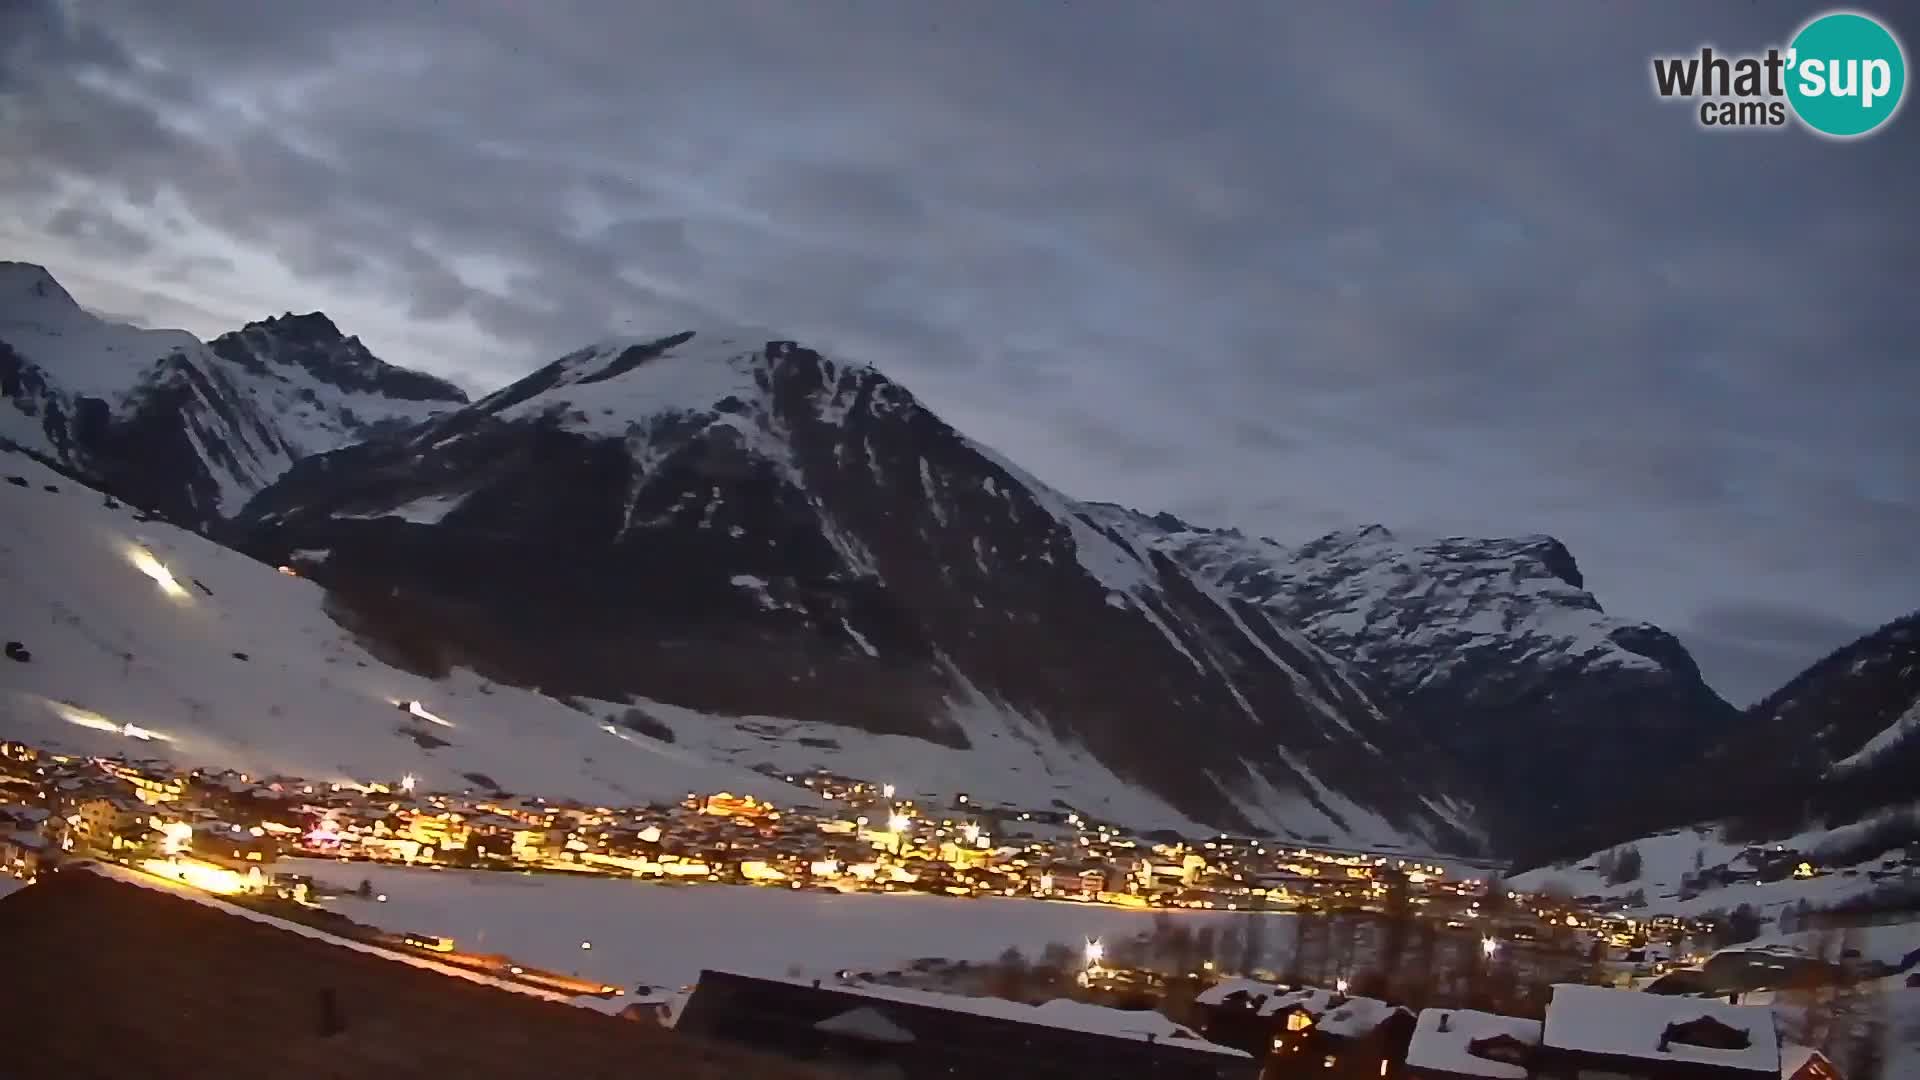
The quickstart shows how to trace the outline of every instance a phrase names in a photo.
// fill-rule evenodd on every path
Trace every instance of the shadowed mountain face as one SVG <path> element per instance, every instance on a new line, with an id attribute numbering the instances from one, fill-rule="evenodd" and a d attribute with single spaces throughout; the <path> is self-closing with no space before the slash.
<path id="1" fill-rule="evenodd" d="M 305 455 L 339 447 L 390 427 L 415 423 L 467 401 L 462 391 L 438 379 L 383 363 L 319 313 L 270 319 L 204 344 L 183 331 L 144 329 L 107 322 L 85 311 L 40 266 L 0 262 L 0 438 L 171 520 L 202 530 L 237 511 L 247 498 Z"/>
<path id="2" fill-rule="evenodd" d="M 1657 627 L 1607 615 L 1589 592 L 1570 552 L 1553 538 L 1404 540 L 1379 527 L 1331 534 L 1295 549 L 1229 532 L 1198 529 L 1164 515 L 1151 520 L 1163 533 L 1159 546 L 1234 597 L 1256 604 L 1358 669 L 1383 703 L 1477 780 L 1474 794 L 1500 849 L 1530 858 L 1584 852 L 1605 842 L 1712 812 L 1701 786 L 1672 783 L 1736 729 L 1739 714 L 1709 689 L 1681 643 Z"/>
<path id="3" fill-rule="evenodd" d="M 1717 775 L 1741 778 L 1735 789 L 1743 830 L 1750 835 L 1786 836 L 1808 822 L 1834 826 L 1860 821 L 1890 808 L 1911 807 L 1920 799 L 1920 666 L 1920 610 L 1893 621 L 1833 652 L 1747 711 L 1740 733 L 1714 749 L 1708 766 Z"/>
<path id="4" fill-rule="evenodd" d="M 1192 819 L 1225 828 L 1460 847 L 1465 809 L 1447 803 L 1447 779 L 1331 657 L 1251 604 L 1230 599 L 1151 546 L 1133 515 L 1068 499 L 952 429 L 875 369 L 838 363 L 793 343 L 725 332 L 603 345 L 575 352 L 484 400 L 404 433 L 304 460 L 250 503 L 234 525 L 237 542 L 263 558 L 303 560 L 371 632 L 407 642 L 422 664 L 460 662 L 553 692 L 615 699 L 634 694 L 716 713 L 785 715 L 988 751 L 992 740 L 1042 737 L 1083 748 L 1124 781 L 1152 791 Z"/>

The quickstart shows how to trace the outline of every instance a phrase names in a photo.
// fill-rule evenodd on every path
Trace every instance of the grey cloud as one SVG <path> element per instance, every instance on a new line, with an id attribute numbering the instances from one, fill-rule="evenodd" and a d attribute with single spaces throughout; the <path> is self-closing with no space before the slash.
<path id="1" fill-rule="evenodd" d="M 154 249 L 154 242 L 146 232 L 129 226 L 109 212 L 68 205 L 59 208 L 47 220 L 44 227 L 48 233 L 94 250 L 109 258 L 143 255 Z"/>
<path id="2" fill-rule="evenodd" d="M 117 283 L 119 310 L 205 312 L 232 325 L 264 313 L 237 305 L 269 289 L 274 310 L 318 306 L 404 360 L 470 380 L 501 380 L 603 333 L 654 333 L 717 320 L 771 325 L 878 362 L 939 409 L 1076 494 L 1178 509 L 1292 540 L 1353 523 L 1560 533 L 1617 610 L 1696 633 L 1723 680 L 1785 678 L 1787 653 L 1749 647 L 1702 613 L 1731 596 L 1818 598 L 1806 608 L 1873 625 L 1920 599 L 1908 553 L 1920 505 L 1919 367 L 1913 364 L 1920 234 L 1898 180 L 1917 164 L 1911 110 L 1885 136 L 1842 146 L 1791 132 L 1715 137 L 1648 91 L 1647 56 L 1696 46 L 1757 47 L 1787 34 L 1814 5 L 1372 7 L 1217 0 L 1206 15 L 1146 0 L 1077 4 L 726 3 L 390 5 L 361 0 L 272 11 L 216 0 L 33 3 L 0 12 L 0 235 L 76 261 L 72 273 Z M 46 226 L 78 186 L 159 247 L 112 263 Z M 180 274 L 169 246 L 204 239 L 239 261 Z"/>

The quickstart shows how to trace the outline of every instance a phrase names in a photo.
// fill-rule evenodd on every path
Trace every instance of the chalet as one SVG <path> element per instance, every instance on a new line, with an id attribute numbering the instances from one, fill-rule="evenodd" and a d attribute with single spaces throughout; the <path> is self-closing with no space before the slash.
<path id="1" fill-rule="evenodd" d="M 1288 1038 L 1305 1031 L 1343 999 L 1333 992 L 1315 988 L 1296 989 L 1244 978 L 1224 979 L 1196 995 L 1195 1002 L 1203 1017 L 1203 1031 L 1210 1040 L 1263 1057 L 1284 1047 Z"/>
<path id="2" fill-rule="evenodd" d="M 1782 1059 L 1774 1014 L 1766 1007 L 1728 1004 L 1722 1001 L 1568 984 L 1555 985 L 1548 1008 L 1534 1074 L 1542 1080 L 1585 1080 L 1593 1075 L 1622 1080 L 1778 1080 Z"/>
<path id="3" fill-rule="evenodd" d="M 1298 1053 L 1312 1070 L 1311 1075 L 1329 1080 L 1374 1080 L 1395 1075 L 1395 1066 L 1403 1060 L 1417 1020 L 1411 1010 L 1372 998 L 1354 997 L 1338 1003 L 1289 1045 L 1288 1053 Z"/>
<path id="4" fill-rule="evenodd" d="M 1420 1013 L 1406 1053 L 1404 1074 L 1407 1080 L 1524 1080 L 1531 1075 L 1531 1065 L 1542 1036 L 1542 1021 L 1467 1010 L 1427 1009 Z"/>
<path id="5" fill-rule="evenodd" d="M 11 832 L 0 832 L 0 873 L 8 873 L 20 878 L 34 878 L 44 869 L 50 858 L 49 843 L 41 833 L 26 831 Z"/>
<path id="6" fill-rule="evenodd" d="M 1841 1074 L 1826 1055 L 1817 1049 L 1791 1044 L 1783 1044 L 1782 1051 L 1781 1080 L 1842 1080 Z"/>
<path id="7" fill-rule="evenodd" d="M 802 1060 L 877 1071 L 908 1079 L 986 1075 L 1002 1080 L 1062 1080 L 1090 1076 L 1135 1076 L 1185 1080 L 1254 1080 L 1258 1070 L 1250 1054 L 1210 1042 L 1155 1012 L 1119 1010 L 1061 1000 L 1035 1006 L 997 999 L 969 997 L 864 984 L 820 984 L 704 970 L 676 1025 L 676 1032 L 748 1046 Z"/>

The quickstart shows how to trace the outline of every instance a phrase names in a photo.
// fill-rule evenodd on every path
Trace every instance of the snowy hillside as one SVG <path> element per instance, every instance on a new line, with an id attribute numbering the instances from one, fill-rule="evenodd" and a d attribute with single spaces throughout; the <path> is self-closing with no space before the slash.
<path id="1" fill-rule="evenodd" d="M 1581 858 L 1532 869 L 1507 879 L 1511 887 L 1525 891 L 1564 891 L 1576 897 L 1599 896 L 1620 900 L 1639 893 L 1650 912 L 1698 915 L 1748 904 L 1771 919 L 1804 901 L 1813 908 L 1823 907 L 1909 880 L 1900 852 L 1869 842 L 1875 829 L 1901 828 L 1920 836 L 1920 801 L 1910 806 L 1887 811 L 1866 821 L 1832 828 L 1818 827 L 1756 843 L 1729 840 L 1722 825 L 1704 824 L 1665 831 L 1616 845 Z M 1642 869 L 1630 879 L 1610 882 L 1605 872 L 1607 855 L 1630 849 L 1638 853 Z M 1770 872 L 1757 871 L 1750 851 L 1773 852 L 1780 865 Z M 1817 868 L 1816 877 L 1793 877 L 1793 868 L 1802 860 Z"/>
<path id="2" fill-rule="evenodd" d="M 948 426 L 880 372 L 758 333 L 719 331 L 600 343 L 567 355 L 472 405 L 409 431 L 304 460 L 250 503 L 229 536 L 267 561 L 307 558 L 311 575 L 340 592 L 368 628 L 410 648 L 426 671 L 451 659 L 506 681 L 599 700 L 649 699 L 701 714 L 778 716 L 802 725 L 821 763 L 873 736 L 916 740 L 940 749 L 896 759 L 998 777 L 1027 761 L 1028 799 L 1089 805 L 1104 792 L 1129 791 L 1211 827 L 1456 850 L 1474 843 L 1470 812 L 1418 739 L 1399 731 L 1341 664 L 1252 605 L 1234 601 L 1145 544 L 1131 522 L 1064 496 Z M 764 753 L 729 724 L 684 734 L 746 764 Z"/>
<path id="3" fill-rule="evenodd" d="M 436 682 L 392 669 L 357 645 L 322 611 L 322 589 L 167 524 L 135 521 L 132 512 L 20 455 L 0 454 L 0 596 L 0 636 L 24 644 L 29 661 L 0 660 L 0 736 L 84 752 L 146 756 L 327 780 L 390 783 L 410 771 L 428 788 L 457 790 L 477 786 L 476 774 L 511 791 L 621 803 L 678 800 L 690 790 L 731 790 L 802 802 L 796 789 L 739 768 L 708 764 L 686 752 L 628 732 L 608 733 L 603 722 L 526 691 L 489 684 L 463 671 Z M 411 719 L 395 702 L 423 702 L 446 726 Z"/>
<path id="4" fill-rule="evenodd" d="M 1544 535 L 1511 539 L 1404 539 L 1379 526 L 1334 533 L 1299 547 L 1189 525 L 1167 515 L 1135 518 L 1158 534 L 1154 543 L 1230 594 L 1261 606 L 1358 670 L 1425 737 L 1442 747 L 1480 780 L 1477 797 L 1502 847 L 1515 852 L 1568 854 L 1606 839 L 1704 816 L 1711 810 L 1688 801 L 1692 787 L 1671 785 L 1648 761 L 1692 761 L 1729 731 L 1739 715 L 1708 688 L 1681 643 L 1657 627 L 1604 613 L 1565 546 Z"/>
<path id="5" fill-rule="evenodd" d="M 307 454 L 333 449 L 396 423 L 413 423 L 465 403 L 464 393 L 440 380 L 384 364 L 318 314 L 258 322 L 206 345 L 184 331 L 143 329 L 102 320 L 84 310 L 42 267 L 0 261 L 0 440 L 71 468 L 135 504 L 180 523 L 202 528 L 238 510 L 248 497 Z"/>

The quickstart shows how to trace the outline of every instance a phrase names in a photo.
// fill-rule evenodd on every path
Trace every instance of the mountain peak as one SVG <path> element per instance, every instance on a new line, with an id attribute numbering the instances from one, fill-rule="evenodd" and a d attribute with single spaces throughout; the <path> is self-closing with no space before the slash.
<path id="1" fill-rule="evenodd" d="M 357 337 L 344 336 L 330 318 L 318 310 L 304 314 L 290 313 L 250 323 L 209 343 L 216 355 L 256 375 L 284 378 L 292 370 L 332 388 L 354 394 L 373 394 L 399 401 L 465 405 L 466 393 L 444 379 L 388 363 L 371 353 Z"/>
<path id="2" fill-rule="evenodd" d="M 32 263 L 0 260 L 0 314 L 19 305 L 45 305 L 64 310 L 81 311 L 80 306 L 45 267 Z"/>
<path id="3" fill-rule="evenodd" d="M 344 336 L 330 318 L 319 310 L 303 314 L 286 313 L 281 316 L 247 324 L 243 331 L 259 330 L 272 332 L 283 338 L 294 341 L 304 341 L 318 344 L 342 341 Z"/>
<path id="4" fill-rule="evenodd" d="M 661 338 L 618 337 L 605 339 L 564 356 L 476 403 L 476 409 L 506 421 L 539 415 L 556 419 L 569 429 L 590 435 L 617 435 L 659 416 L 740 411 L 738 406 L 765 397 L 776 373 L 800 356 L 819 357 L 794 342 L 767 331 L 739 326 L 685 331 Z M 822 376 L 831 381 L 837 371 L 822 359 Z"/>

